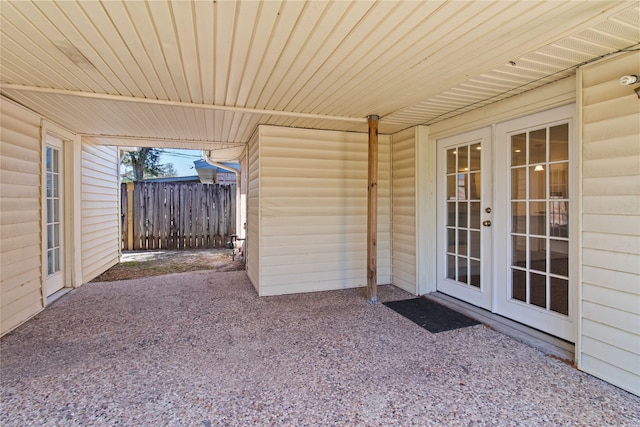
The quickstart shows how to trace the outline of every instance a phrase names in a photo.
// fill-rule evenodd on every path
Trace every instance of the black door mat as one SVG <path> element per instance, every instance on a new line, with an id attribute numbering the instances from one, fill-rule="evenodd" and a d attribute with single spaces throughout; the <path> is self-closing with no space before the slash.
<path id="1" fill-rule="evenodd" d="M 413 299 L 402 300 L 382 303 L 385 305 L 415 323 L 433 333 L 437 333 L 480 324 L 479 322 L 433 301 L 423 298 L 415 298 Z"/>

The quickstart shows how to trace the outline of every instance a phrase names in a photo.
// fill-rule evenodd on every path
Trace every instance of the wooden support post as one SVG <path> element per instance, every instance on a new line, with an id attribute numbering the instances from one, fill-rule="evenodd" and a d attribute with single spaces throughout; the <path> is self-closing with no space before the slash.
<path id="1" fill-rule="evenodd" d="M 377 303 L 377 205 L 378 155 L 378 128 L 379 116 L 371 114 L 368 118 L 368 179 L 368 209 L 367 232 L 367 299 L 373 304 Z"/>
<path id="2" fill-rule="evenodd" d="M 127 249 L 132 251 L 134 248 L 134 229 L 133 225 L 134 219 L 133 211 L 134 199 L 134 190 L 135 186 L 134 182 L 129 182 L 126 184 L 127 192 Z"/>

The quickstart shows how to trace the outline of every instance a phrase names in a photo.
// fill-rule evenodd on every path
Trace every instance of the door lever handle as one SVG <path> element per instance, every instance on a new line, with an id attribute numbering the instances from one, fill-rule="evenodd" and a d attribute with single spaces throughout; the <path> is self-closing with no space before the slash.
<path id="1" fill-rule="evenodd" d="M 491 225 L 491 221 L 490 220 L 487 220 L 483 221 L 482 225 L 488 227 L 492 226 Z"/>

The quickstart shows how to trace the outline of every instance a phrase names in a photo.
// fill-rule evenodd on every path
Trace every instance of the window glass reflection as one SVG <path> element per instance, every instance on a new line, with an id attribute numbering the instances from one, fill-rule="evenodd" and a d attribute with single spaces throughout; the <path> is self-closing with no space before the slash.
<path id="1" fill-rule="evenodd" d="M 467 208 L 467 203 L 465 202 L 459 202 L 458 205 L 458 227 L 462 227 L 466 228 L 468 227 Z"/>
<path id="2" fill-rule="evenodd" d="M 547 194 L 546 181 L 546 174 L 544 170 L 540 171 L 536 170 L 535 167 L 529 167 L 529 199 L 545 199 Z"/>
<path id="3" fill-rule="evenodd" d="M 467 258 L 465 257 L 458 257 L 458 281 L 464 283 L 468 283 L 467 262 Z"/>
<path id="4" fill-rule="evenodd" d="M 569 269 L 569 261 L 568 257 L 569 251 L 569 242 L 565 240 L 550 239 L 550 273 L 557 275 L 568 277 Z"/>
<path id="5" fill-rule="evenodd" d="M 469 171 L 479 171 L 481 168 L 481 146 L 480 142 L 475 144 L 471 145 L 469 150 L 470 160 Z"/>
<path id="6" fill-rule="evenodd" d="M 546 156 L 546 133 L 547 129 L 545 128 L 529 132 L 529 164 L 541 163 L 545 162 Z"/>
<path id="7" fill-rule="evenodd" d="M 456 202 L 447 202 L 447 226 L 456 226 Z"/>
<path id="8" fill-rule="evenodd" d="M 521 301 L 526 302 L 526 272 L 522 271 L 523 270 L 512 269 L 512 278 L 511 298 Z"/>
<path id="9" fill-rule="evenodd" d="M 464 146 L 462 147 L 458 147 L 457 152 L 458 150 L 458 171 L 461 172 L 465 172 L 469 170 L 468 157 L 468 146 Z"/>
<path id="10" fill-rule="evenodd" d="M 481 288 L 481 268 L 480 261 L 474 260 L 469 260 L 469 270 L 470 268 L 469 284 L 477 288 Z"/>
<path id="11" fill-rule="evenodd" d="M 511 166 L 518 166 L 526 164 L 526 134 L 521 134 L 511 136 Z"/>
<path id="12" fill-rule="evenodd" d="M 480 231 L 469 231 L 469 247 L 470 251 L 469 255 L 471 257 L 479 259 L 481 254 L 480 239 Z"/>
<path id="13" fill-rule="evenodd" d="M 529 202 L 529 221 L 530 219 L 529 228 L 529 234 L 538 235 L 542 236 L 546 235 L 546 225 L 547 221 L 546 216 L 546 202 Z"/>
<path id="14" fill-rule="evenodd" d="M 481 173 L 479 172 L 469 174 L 469 185 L 470 193 L 469 195 L 471 200 L 480 200 L 481 196 Z"/>
<path id="15" fill-rule="evenodd" d="M 530 296 L 529 303 L 546 309 L 546 276 L 541 274 L 530 273 Z"/>
<path id="16" fill-rule="evenodd" d="M 568 295 L 569 291 L 568 280 L 551 277 L 550 280 L 550 310 L 551 310 L 564 315 L 569 315 L 568 304 Z"/>
<path id="17" fill-rule="evenodd" d="M 449 174 L 456 173 L 457 169 L 456 170 L 457 151 L 454 149 L 450 149 L 448 150 L 447 151 L 447 174 Z"/>
<path id="18" fill-rule="evenodd" d="M 450 200 L 456 200 L 457 190 L 456 179 L 456 175 L 449 175 L 451 176 L 447 176 L 447 199 Z"/>
<path id="19" fill-rule="evenodd" d="M 558 161 L 568 160 L 568 124 L 567 123 L 556 126 L 550 128 L 549 154 L 551 162 Z"/>
<path id="20" fill-rule="evenodd" d="M 456 251 L 456 232 L 455 228 L 447 228 L 447 251 L 451 253 L 455 253 Z"/>
<path id="21" fill-rule="evenodd" d="M 457 258 L 453 255 L 447 255 L 447 278 L 455 280 L 456 278 L 456 264 L 455 260 Z"/>
<path id="22" fill-rule="evenodd" d="M 526 237 L 522 236 L 512 236 L 512 265 L 527 268 L 526 259 Z"/>
<path id="23" fill-rule="evenodd" d="M 526 199 L 526 168 L 513 168 L 511 171 L 511 187 L 512 189 L 511 194 L 511 198 L 515 200 L 522 200 Z"/>
<path id="24" fill-rule="evenodd" d="M 530 269 L 535 270 L 542 272 L 546 272 L 546 238 L 540 238 L 530 237 L 529 240 L 529 264 Z"/>
<path id="25" fill-rule="evenodd" d="M 471 202 L 470 205 L 470 219 L 469 217 L 470 223 L 470 228 L 474 229 L 478 229 L 480 228 L 481 216 L 481 203 L 479 202 Z"/>

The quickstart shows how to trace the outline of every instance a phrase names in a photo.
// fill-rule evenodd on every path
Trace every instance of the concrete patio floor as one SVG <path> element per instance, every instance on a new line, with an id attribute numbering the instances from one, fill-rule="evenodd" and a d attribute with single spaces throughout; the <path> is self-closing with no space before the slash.
<path id="1" fill-rule="evenodd" d="M 89 283 L 61 298 L 33 319 L 0 340 L 1 426 L 64 425 L 188 426 L 319 425 L 387 426 L 470 425 L 554 425 L 607 426 L 640 425 L 640 399 L 483 325 L 433 335 L 381 304 L 371 305 L 365 299 L 362 289 L 259 298 L 243 272 L 210 272 L 206 271 L 115 282 Z M 379 289 L 380 301 L 408 298 L 412 295 L 388 285 Z"/>

